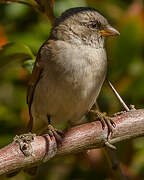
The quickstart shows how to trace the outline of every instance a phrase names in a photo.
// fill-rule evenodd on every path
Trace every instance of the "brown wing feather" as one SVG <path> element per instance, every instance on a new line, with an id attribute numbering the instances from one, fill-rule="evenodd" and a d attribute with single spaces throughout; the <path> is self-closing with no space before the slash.
<path id="1" fill-rule="evenodd" d="M 47 51 L 47 59 L 50 59 L 51 53 L 50 53 L 52 49 L 54 42 L 53 40 L 49 40 L 45 42 L 41 47 L 38 53 L 37 57 L 33 70 L 30 80 L 28 84 L 27 97 L 27 103 L 29 107 L 29 111 L 30 119 L 28 126 L 28 131 L 32 130 L 33 120 L 31 113 L 31 107 L 33 99 L 35 89 L 37 84 L 41 77 L 43 69 L 42 64 L 42 57 L 41 59 L 42 53 L 41 55 L 42 51 L 40 50 L 44 49 L 43 50 Z M 43 48 L 44 47 L 46 48 Z"/>
<path id="2" fill-rule="evenodd" d="M 33 69 L 31 77 L 28 84 L 27 95 L 27 102 L 29 109 L 30 120 L 28 126 L 28 131 L 31 131 L 32 129 L 33 119 L 31 113 L 31 105 L 33 100 L 34 92 L 35 89 L 38 81 L 39 81 L 41 75 L 42 69 L 42 68 L 39 63 L 40 58 L 40 54 L 38 52 L 38 55 Z"/>

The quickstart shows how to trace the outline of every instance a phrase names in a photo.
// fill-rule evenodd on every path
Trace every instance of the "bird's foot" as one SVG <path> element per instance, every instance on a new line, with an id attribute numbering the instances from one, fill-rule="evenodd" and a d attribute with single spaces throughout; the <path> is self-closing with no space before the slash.
<path id="1" fill-rule="evenodd" d="M 111 116 L 115 117 L 126 113 L 128 112 L 126 111 L 119 111 L 121 112 L 117 112 Z"/>
<path id="2" fill-rule="evenodd" d="M 130 105 L 129 107 L 131 111 L 134 110 L 136 110 L 135 105 L 131 104 Z"/>
<path id="3" fill-rule="evenodd" d="M 31 142 L 33 142 L 35 137 L 36 137 L 36 134 L 29 133 L 27 134 L 23 134 L 18 136 L 17 134 L 14 138 L 14 141 L 17 143 L 19 143 L 20 149 L 26 157 L 27 156 L 33 155 L 32 154 L 32 149 Z"/>
<path id="4" fill-rule="evenodd" d="M 103 131 L 107 125 L 108 130 L 107 141 L 106 139 L 105 145 L 110 148 L 112 149 L 116 149 L 117 148 L 113 145 L 109 143 L 111 137 L 112 137 L 114 130 L 114 129 L 116 126 L 116 125 L 112 119 L 111 117 L 106 116 L 102 113 L 97 111 L 91 110 L 90 109 L 90 113 L 93 113 L 96 117 L 100 122 L 101 122 Z"/>
<path id="5" fill-rule="evenodd" d="M 113 117 L 114 117 L 127 113 L 129 111 L 127 111 L 122 111 L 118 112 L 114 114 L 113 113 Z M 131 104 L 130 103 L 129 110 L 130 111 L 135 111 L 136 110 L 135 106 Z"/>
<path id="6" fill-rule="evenodd" d="M 62 140 L 64 136 L 64 133 L 62 131 L 55 128 L 50 124 L 49 124 L 47 129 L 46 130 L 44 134 L 47 134 L 51 137 L 55 137 L 57 144 L 60 145 L 62 144 Z"/>

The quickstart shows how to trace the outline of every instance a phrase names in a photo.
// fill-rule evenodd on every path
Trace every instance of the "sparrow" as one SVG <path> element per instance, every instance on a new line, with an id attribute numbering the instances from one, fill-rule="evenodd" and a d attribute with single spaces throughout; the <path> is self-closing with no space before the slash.
<path id="1" fill-rule="evenodd" d="M 66 10 L 55 22 L 51 30 L 48 40 L 44 42 L 39 51 L 37 56 L 30 80 L 28 84 L 27 101 L 29 108 L 30 119 L 29 126 L 32 133 L 41 134 L 46 130 L 50 136 L 54 136 L 59 141 L 62 135 L 61 131 L 54 128 L 59 124 L 71 122 L 73 124 L 84 118 L 88 112 L 90 112 L 99 94 L 107 73 L 107 56 L 105 48 L 105 39 L 110 36 L 119 35 L 119 32 L 108 23 L 107 19 L 94 8 L 86 7 L 77 7 Z M 102 117 L 103 121 L 102 122 L 104 126 L 104 121 L 111 132 L 113 124 L 110 120 L 108 123 L 107 119 Z"/>

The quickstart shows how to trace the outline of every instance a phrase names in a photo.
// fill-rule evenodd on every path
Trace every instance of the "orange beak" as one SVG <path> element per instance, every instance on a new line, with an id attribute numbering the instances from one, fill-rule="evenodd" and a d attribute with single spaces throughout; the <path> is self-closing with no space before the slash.
<path id="1" fill-rule="evenodd" d="M 120 35 L 120 34 L 116 29 L 109 25 L 107 25 L 104 29 L 99 31 L 101 35 L 105 37 L 109 36 L 113 36 Z"/>

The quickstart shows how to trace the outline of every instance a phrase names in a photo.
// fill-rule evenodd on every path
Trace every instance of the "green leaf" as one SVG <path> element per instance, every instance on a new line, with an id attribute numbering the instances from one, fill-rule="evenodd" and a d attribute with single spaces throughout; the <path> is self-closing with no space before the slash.
<path id="1" fill-rule="evenodd" d="M 29 59 L 34 59 L 35 57 L 31 51 L 26 45 L 19 43 L 10 43 L 6 44 L 0 52 L 0 67 L 1 67 L 7 64 L 14 62 L 22 62 Z"/>
<path id="2" fill-rule="evenodd" d="M 32 73 L 32 71 L 34 64 L 35 60 L 33 59 L 29 60 L 28 60 L 24 62 L 22 66 L 24 67 L 22 68 L 24 68 L 30 73 Z"/>

